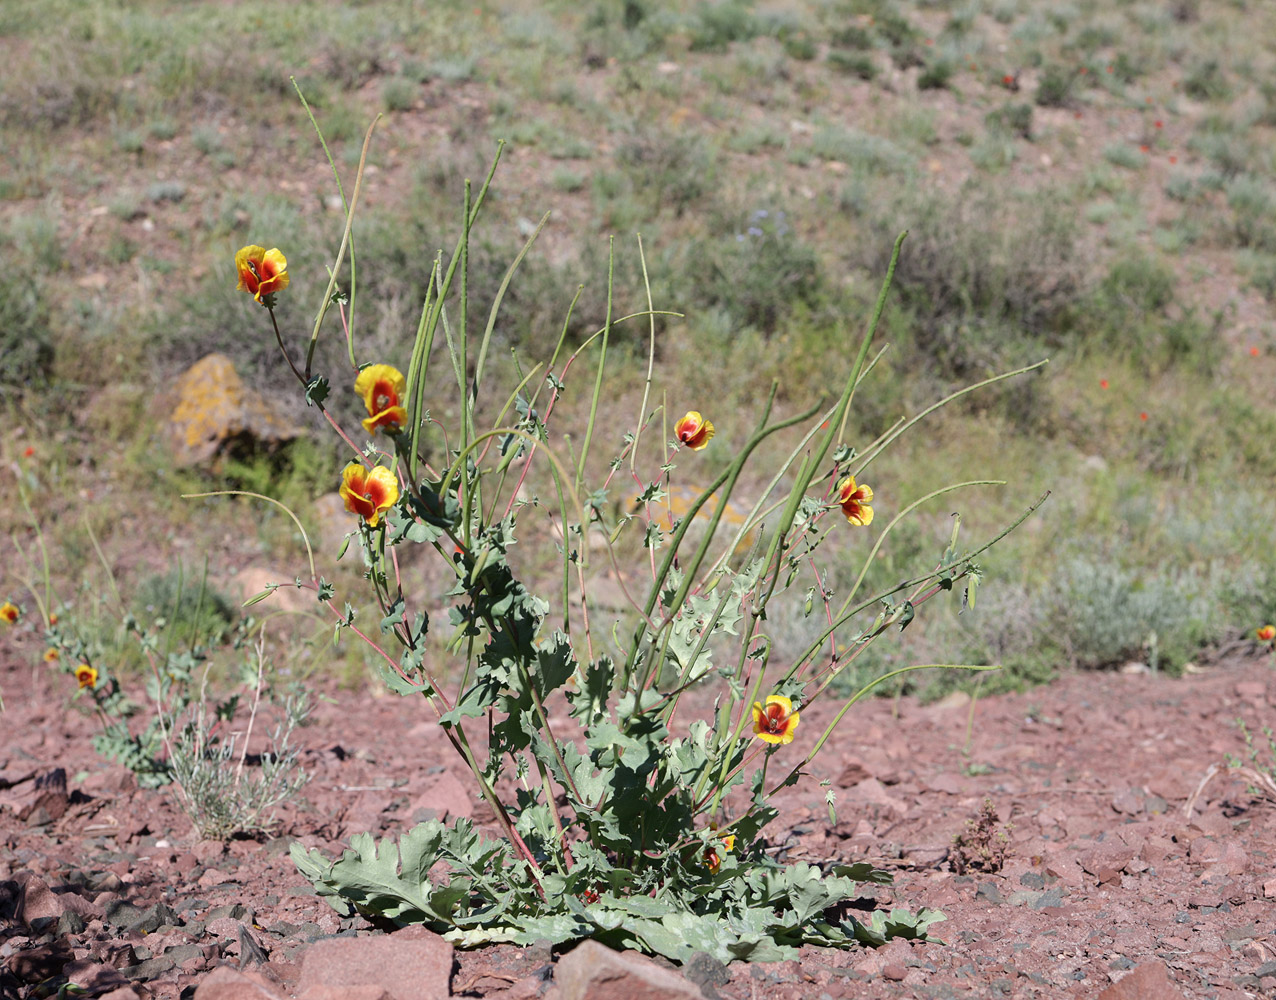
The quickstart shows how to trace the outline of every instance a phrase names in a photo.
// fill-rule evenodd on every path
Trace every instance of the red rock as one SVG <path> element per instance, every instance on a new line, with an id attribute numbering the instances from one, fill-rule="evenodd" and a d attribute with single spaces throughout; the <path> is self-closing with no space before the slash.
<path id="1" fill-rule="evenodd" d="M 411 927 L 387 936 L 360 938 L 331 938 L 316 942 L 302 956 L 298 992 L 302 994 L 312 987 L 379 986 L 389 993 L 393 1000 L 443 1000 L 449 996 L 453 957 L 453 946 L 425 928 Z"/>
<path id="2" fill-rule="evenodd" d="M 194 845 L 191 851 L 197 862 L 206 866 L 223 856 L 226 850 L 226 844 L 219 840 L 201 840 Z"/>
<path id="3" fill-rule="evenodd" d="M 1140 965 L 1127 975 L 1101 992 L 1097 1000 L 1184 1000 L 1184 995 L 1170 982 L 1165 965 L 1158 960 Z"/>
<path id="4" fill-rule="evenodd" d="M 1276 878 L 1273 878 L 1266 881 L 1263 886 L 1263 893 L 1266 898 L 1276 898 Z"/>
<path id="5" fill-rule="evenodd" d="M 131 987 L 120 987 L 100 996 L 98 1000 L 142 1000 L 141 996 Z"/>
<path id="6" fill-rule="evenodd" d="M 1118 872 L 1122 871 L 1127 863 L 1135 856 L 1136 852 L 1125 844 L 1117 843 L 1106 843 L 1084 852 L 1077 858 L 1081 866 L 1089 874 L 1101 877 L 1105 871 Z"/>
<path id="7" fill-rule="evenodd" d="M 198 985 L 193 1000 L 284 1000 L 283 995 L 265 980 L 252 974 L 237 971 L 229 966 L 222 965 L 216 968 Z"/>
<path id="8" fill-rule="evenodd" d="M 27 925 L 42 918 L 59 918 L 65 909 L 61 898 L 51 890 L 50 886 L 43 879 L 31 872 L 21 872 L 15 878 L 22 888 L 17 915 L 19 920 Z"/>
<path id="9" fill-rule="evenodd" d="M 678 974 L 658 965 L 646 957 L 630 952 L 616 952 L 595 941 L 586 940 L 561 959 L 556 966 L 555 979 L 561 1000 L 703 1000 L 702 990 Z"/>
<path id="10" fill-rule="evenodd" d="M 473 803 L 466 786 L 449 770 L 438 774 L 428 776 L 423 780 L 420 792 L 410 805 L 409 816 L 419 809 L 431 810 L 441 820 L 450 817 L 460 817 L 471 818 L 474 812 Z"/>
<path id="11" fill-rule="evenodd" d="M 848 788 L 858 784 L 871 776 L 869 772 L 859 760 L 850 759 L 846 762 L 845 766 L 836 781 L 837 787 Z"/>
<path id="12" fill-rule="evenodd" d="M 320 986 L 311 987 L 298 996 L 298 1000 L 394 1000 L 391 993 L 379 986 L 374 985 L 356 986 Z"/>
<path id="13" fill-rule="evenodd" d="M 117 969 L 109 965 L 88 960 L 67 963 L 61 971 L 61 975 L 71 982 L 83 987 L 91 993 L 129 986 L 129 980 Z"/>
<path id="14" fill-rule="evenodd" d="M 906 967 L 893 963 L 885 966 L 882 971 L 883 978 L 891 981 L 902 982 L 907 974 Z"/>
<path id="15" fill-rule="evenodd" d="M 6 807 L 12 810 L 19 821 L 42 825 L 59 819 L 66 811 L 69 802 L 66 784 L 66 773 L 64 768 L 54 768 L 46 771 L 35 773 L 31 778 L 13 786 L 0 795 L 0 807 Z"/>

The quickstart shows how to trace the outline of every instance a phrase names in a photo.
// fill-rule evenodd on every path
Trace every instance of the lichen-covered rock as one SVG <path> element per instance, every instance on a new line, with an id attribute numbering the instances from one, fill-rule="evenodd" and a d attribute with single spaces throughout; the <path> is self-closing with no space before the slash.
<path id="1" fill-rule="evenodd" d="M 214 352 L 198 361 L 180 376 L 165 403 L 168 441 L 175 461 L 180 467 L 205 463 L 237 444 L 250 444 L 258 447 L 273 448 L 300 435 L 302 431 L 288 422 L 261 397 L 245 385 L 228 356 Z"/>

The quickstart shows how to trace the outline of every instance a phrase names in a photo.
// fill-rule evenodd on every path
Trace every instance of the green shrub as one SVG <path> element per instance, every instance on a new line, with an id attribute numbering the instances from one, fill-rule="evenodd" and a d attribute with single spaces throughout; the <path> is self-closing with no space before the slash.
<path id="1" fill-rule="evenodd" d="M 1233 214 L 1233 232 L 1239 245 L 1246 248 L 1269 252 L 1276 252 L 1276 193 L 1268 182 L 1247 173 L 1233 178 L 1225 184 L 1225 189 L 1228 205 Z"/>
<path id="2" fill-rule="evenodd" d="M 835 160 L 845 163 L 854 170 L 870 173 L 894 173 L 906 169 L 912 162 L 912 157 L 900 146 L 888 139 L 852 128 L 844 128 L 831 126 L 818 131 L 813 135 L 810 149 L 814 155 L 824 159 Z"/>
<path id="3" fill-rule="evenodd" d="M 180 568 L 147 577 L 138 585 L 133 602 L 133 612 L 139 621 L 153 623 L 157 629 L 167 629 L 179 644 L 190 645 L 218 644 L 224 640 L 238 617 L 237 608 L 227 596 L 208 586 L 206 580 L 184 574 Z"/>
<path id="4" fill-rule="evenodd" d="M 970 187 L 958 197 L 902 196 L 896 203 L 875 206 L 874 232 L 903 224 L 912 232 L 898 266 L 895 282 L 908 316 L 909 341 L 894 362 L 949 383 L 1034 360 L 1044 346 L 1061 346 L 1074 336 L 1071 314 L 1084 299 L 1084 261 L 1078 244 L 1076 215 L 1062 198 L 1037 195 L 1030 199 L 1005 199 L 987 188 Z M 1028 387 L 1033 380 L 1019 380 Z"/>
<path id="5" fill-rule="evenodd" d="M 1152 667 L 1177 671 L 1215 632 L 1210 585 L 1193 572 L 1159 573 L 1149 578 L 1124 569 L 1105 559 L 1077 556 L 1064 564 L 1056 575 L 1050 593 L 1051 620 L 1060 643 L 1074 666 L 1085 668 L 1112 667 L 1135 657 Z"/>
<path id="6" fill-rule="evenodd" d="M 1219 101 L 1227 99 L 1231 94 L 1231 87 L 1223 70 L 1222 64 L 1217 58 L 1209 57 L 1199 61 L 1190 67 L 1183 81 L 1184 92 L 1193 99 L 1204 101 Z"/>
<path id="7" fill-rule="evenodd" d="M 813 248 L 791 230 L 785 211 L 760 209 L 752 213 L 738 231 L 707 239 L 692 250 L 688 267 L 690 285 L 706 306 L 724 310 L 736 324 L 753 327 L 765 333 L 773 333 L 796 307 L 814 307 L 820 300 L 823 281 L 819 260 Z"/>
<path id="8" fill-rule="evenodd" d="M 692 51 L 722 51 L 732 42 L 745 41 L 758 35 L 760 25 L 749 4 L 739 0 L 718 0 L 711 3 L 702 3 L 696 8 L 690 27 L 690 44 Z"/>
<path id="9" fill-rule="evenodd" d="M 873 79 L 878 71 L 871 53 L 852 50 L 831 49 L 826 57 L 829 65 L 840 72 L 868 81 Z"/>
<path id="10" fill-rule="evenodd" d="M 716 174 L 716 158 L 706 139 L 700 134 L 677 134 L 651 127 L 641 127 L 620 143 L 616 151 L 616 160 L 632 178 L 636 188 L 649 193 L 656 209 L 670 207 L 678 217 L 714 188 Z"/>
<path id="11" fill-rule="evenodd" d="M 945 89 L 949 84 L 955 71 L 953 63 L 946 58 L 940 57 L 928 61 L 918 76 L 917 85 L 920 90 L 937 89 Z"/>
<path id="12" fill-rule="evenodd" d="M 1102 152 L 1104 160 L 1122 168 L 1134 170 L 1140 169 L 1146 165 L 1145 155 L 1127 143 L 1118 141 L 1105 145 Z"/>
<path id="13" fill-rule="evenodd" d="M 419 85 L 414 81 L 401 76 L 394 76 L 386 79 L 381 86 L 381 100 L 388 111 L 397 112 L 410 110 L 415 104 L 419 92 Z"/>
<path id="14" fill-rule="evenodd" d="M 1027 103 L 1007 103 L 1002 107 L 991 112 L 985 117 L 985 122 L 989 129 L 1011 135 L 1018 136 L 1026 140 L 1032 140 L 1033 106 Z"/>
<path id="15" fill-rule="evenodd" d="M 50 312 L 41 282 L 31 280 L 25 268 L 12 266 L 7 260 L 0 270 L 0 396 L 7 396 L 37 387 L 46 382 L 52 370 L 55 353 L 49 330 Z"/>
<path id="16" fill-rule="evenodd" d="M 1054 63 L 1049 63 L 1042 68 L 1035 98 L 1036 104 L 1043 107 L 1069 107 L 1073 102 L 1073 88 L 1078 77 L 1077 70 Z"/>

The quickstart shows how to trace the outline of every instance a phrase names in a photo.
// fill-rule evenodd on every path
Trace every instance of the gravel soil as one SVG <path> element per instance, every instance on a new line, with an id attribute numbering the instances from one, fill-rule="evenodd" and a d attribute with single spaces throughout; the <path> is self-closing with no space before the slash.
<path id="1" fill-rule="evenodd" d="M 1226 753 L 1244 753 L 1238 717 L 1255 732 L 1272 723 L 1276 678 L 1271 662 L 1244 650 L 1180 680 L 1146 673 L 1074 674 L 1026 693 L 933 704 L 879 699 L 856 707 L 813 777 L 833 781 L 838 821 L 830 824 L 823 790 L 814 779 L 786 792 L 770 840 L 783 856 L 816 862 L 869 860 L 895 873 L 894 886 L 868 888 L 879 906 L 934 907 L 947 914 L 930 943 L 895 941 L 879 950 L 805 951 L 800 961 L 685 970 L 709 996 L 775 1000 L 866 997 L 1079 997 L 1230 998 L 1276 996 L 1276 806 L 1223 767 Z M 68 698 L 66 675 L 31 666 L 40 652 L 13 632 L 0 649 L 0 913 L 0 998 L 50 996 L 68 978 L 98 996 L 127 987 L 144 997 L 189 997 L 218 964 L 250 969 L 295 997 L 301 958 L 322 937 L 381 935 L 360 918 L 342 919 L 312 893 L 287 856 L 292 840 L 334 853 L 356 832 L 394 833 L 430 816 L 471 815 L 479 825 L 490 819 L 469 794 L 464 773 L 418 701 L 332 689 L 302 734 L 313 779 L 298 801 L 282 812 L 278 839 L 201 842 L 165 793 L 138 789 L 126 770 L 101 761 L 90 745 L 96 723 Z M 456 953 L 449 985 L 452 996 L 526 998 L 551 989 L 558 953 L 504 946 Z M 836 705 L 812 707 L 793 751 L 818 735 Z M 1137 968 L 1153 987 L 1112 986 Z"/>

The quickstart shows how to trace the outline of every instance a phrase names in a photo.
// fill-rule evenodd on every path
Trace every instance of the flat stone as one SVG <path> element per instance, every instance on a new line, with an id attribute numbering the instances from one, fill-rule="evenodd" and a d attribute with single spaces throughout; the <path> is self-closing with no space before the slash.
<path id="1" fill-rule="evenodd" d="M 1101 876 L 1106 872 L 1119 873 L 1124 869 L 1126 864 L 1134 858 L 1138 851 L 1124 844 L 1115 842 L 1108 844 L 1103 844 L 1080 854 L 1078 860 L 1083 870 L 1092 875 Z"/>
<path id="2" fill-rule="evenodd" d="M 333 987 L 320 985 L 311 987 L 299 995 L 298 1000 L 394 1000 L 393 995 L 380 986 L 373 985 Z"/>
<path id="3" fill-rule="evenodd" d="M 1102 991 L 1097 1000 L 1184 1000 L 1184 995 L 1170 982 L 1165 965 L 1160 961 L 1141 964 L 1128 974 Z"/>
<path id="4" fill-rule="evenodd" d="M 66 908 L 58 895 L 54 893 L 46 881 L 32 872 L 19 872 L 14 878 L 21 888 L 18 905 L 17 919 L 29 926 L 35 920 L 61 917 Z"/>
<path id="5" fill-rule="evenodd" d="M 250 973 L 239 972 L 228 966 L 223 965 L 216 968 L 199 984 L 194 995 L 194 1000 L 284 1000 L 283 994 L 263 978 Z"/>
<path id="6" fill-rule="evenodd" d="M 303 994 L 312 987 L 378 986 L 394 1000 L 445 1000 L 449 997 L 453 958 L 453 946 L 434 933 L 419 927 L 410 927 L 390 935 L 364 938 L 332 938 L 316 941 L 302 956 L 298 993 Z"/>
<path id="7" fill-rule="evenodd" d="M 420 809 L 430 810 L 440 820 L 459 817 L 472 818 L 474 810 L 473 802 L 465 785 L 449 770 L 441 773 L 428 776 L 423 780 L 420 792 L 410 805 L 408 812 L 410 816 Z"/>
<path id="8" fill-rule="evenodd" d="M 614 951 L 595 941 L 586 940 L 561 959 L 557 964 L 555 978 L 561 1000 L 704 1000 L 700 988 L 680 975 L 636 953 Z"/>
<path id="9" fill-rule="evenodd" d="M 0 807 L 12 810 L 17 820 L 31 826 L 42 826 L 57 820 L 65 813 L 69 803 L 66 782 L 66 770 L 59 767 L 36 773 L 0 794 Z"/>

